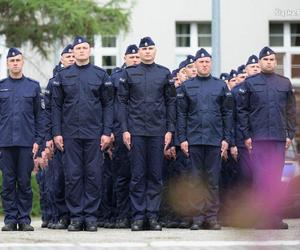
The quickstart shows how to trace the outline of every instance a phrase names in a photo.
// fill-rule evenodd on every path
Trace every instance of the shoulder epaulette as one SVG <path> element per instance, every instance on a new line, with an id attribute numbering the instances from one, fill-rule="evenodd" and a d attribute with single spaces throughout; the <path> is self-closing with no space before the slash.
<path id="1" fill-rule="evenodd" d="M 278 76 L 286 80 L 289 80 L 289 78 L 287 78 L 287 77 L 276 73 L 276 76 Z"/>
<path id="2" fill-rule="evenodd" d="M 34 83 L 39 85 L 39 82 L 29 77 L 26 77 L 27 79 L 33 82 L 34 82 Z"/>
<path id="3" fill-rule="evenodd" d="M 155 64 L 160 68 L 162 68 L 168 70 L 166 71 L 170 71 L 168 68 L 159 64 Z"/>
<path id="4" fill-rule="evenodd" d="M 92 64 L 92 65 L 95 69 L 106 73 L 106 70 L 96 65 Z"/>
<path id="5" fill-rule="evenodd" d="M 113 70 L 111 76 L 116 75 L 114 74 L 119 73 L 124 69 L 121 68 L 117 68 Z"/>

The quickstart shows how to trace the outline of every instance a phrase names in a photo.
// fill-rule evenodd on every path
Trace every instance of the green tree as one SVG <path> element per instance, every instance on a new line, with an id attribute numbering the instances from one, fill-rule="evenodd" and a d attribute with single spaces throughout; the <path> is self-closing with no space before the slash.
<path id="1" fill-rule="evenodd" d="M 110 34 L 115 35 L 122 30 L 127 30 L 129 22 L 130 11 L 124 8 L 125 0 L 106 0 L 104 4 L 100 4 L 93 0 L 0 0 L 0 34 L 5 35 L 7 47 L 20 47 L 25 43 L 30 42 L 33 48 L 36 48 L 43 56 L 47 57 L 48 49 L 54 42 L 58 41 L 62 42 L 76 35 L 84 35 L 90 39 L 96 34 L 106 35 Z"/>

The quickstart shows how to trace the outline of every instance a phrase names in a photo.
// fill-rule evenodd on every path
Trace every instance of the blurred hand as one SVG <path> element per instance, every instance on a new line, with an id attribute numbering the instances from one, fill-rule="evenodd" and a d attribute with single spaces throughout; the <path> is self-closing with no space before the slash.
<path id="1" fill-rule="evenodd" d="M 182 152 L 188 157 L 189 157 L 189 146 L 188 141 L 185 141 L 180 144 Z"/>
<path id="2" fill-rule="evenodd" d="M 128 150 L 132 149 L 131 148 L 131 134 L 127 131 L 123 133 L 123 141 Z"/>
<path id="3" fill-rule="evenodd" d="M 54 144 L 53 140 L 50 140 L 46 142 L 46 148 L 48 148 L 53 151 L 54 151 Z"/>
<path id="4" fill-rule="evenodd" d="M 237 161 L 238 157 L 238 148 L 235 146 L 230 148 L 230 152 L 234 160 Z"/>
<path id="5" fill-rule="evenodd" d="M 222 152 L 221 150 L 221 159 L 225 161 L 229 160 L 228 159 L 228 151 L 227 150 Z"/>
<path id="6" fill-rule="evenodd" d="M 170 148 L 170 152 L 171 156 L 172 159 L 176 160 L 176 149 L 174 146 Z"/>
<path id="7" fill-rule="evenodd" d="M 115 140 L 115 137 L 113 133 L 111 135 L 111 142 L 112 144 Z"/>
<path id="8" fill-rule="evenodd" d="M 59 150 L 63 152 L 64 150 L 64 146 L 63 137 L 59 135 L 54 137 L 54 142 L 56 146 Z"/>
<path id="9" fill-rule="evenodd" d="M 113 148 L 111 147 L 109 147 L 106 151 L 111 161 L 113 158 Z"/>
<path id="10" fill-rule="evenodd" d="M 102 151 L 104 151 L 109 148 L 111 141 L 111 136 L 103 135 L 102 134 L 101 139 L 100 146 Z"/>
<path id="11" fill-rule="evenodd" d="M 285 149 L 287 150 L 290 146 L 292 144 L 292 140 L 290 138 L 286 138 L 286 142 Z"/>
<path id="12" fill-rule="evenodd" d="M 54 152 L 54 144 L 53 140 L 50 140 L 46 142 L 46 146 L 45 150 L 47 157 L 48 160 L 51 160 L 53 158 Z"/>
<path id="13" fill-rule="evenodd" d="M 36 158 L 39 148 L 39 146 L 36 142 L 35 144 L 34 142 L 32 150 L 33 158 L 34 160 Z"/>
<path id="14" fill-rule="evenodd" d="M 167 132 L 165 135 L 164 141 L 165 147 L 163 148 L 167 149 L 170 144 L 172 140 L 172 133 L 171 132 Z"/>
<path id="15" fill-rule="evenodd" d="M 164 155 L 167 160 L 170 160 L 171 158 L 171 150 L 170 149 L 166 150 L 164 148 Z"/>
<path id="16" fill-rule="evenodd" d="M 252 140 L 253 139 L 249 138 L 247 140 L 246 139 L 244 143 L 250 154 L 252 150 Z"/>

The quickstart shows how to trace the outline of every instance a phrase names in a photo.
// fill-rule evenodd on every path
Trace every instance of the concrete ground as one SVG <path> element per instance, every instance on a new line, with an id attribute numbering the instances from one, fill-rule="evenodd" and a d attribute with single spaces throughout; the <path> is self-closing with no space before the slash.
<path id="1" fill-rule="evenodd" d="M 220 231 L 209 231 L 205 230 L 193 231 L 186 229 L 165 229 L 161 232 L 146 231 L 138 232 L 132 232 L 128 229 L 99 229 L 96 233 L 86 232 L 68 232 L 65 230 L 52 230 L 40 228 L 41 221 L 35 219 L 32 224 L 35 228 L 35 232 L 0 232 L 0 249 L 12 249 L 16 250 L 31 249 L 40 249 L 44 250 L 53 249 L 106 249 L 108 248 L 113 249 L 132 250 L 136 249 L 147 250 L 153 249 L 166 250 L 187 249 L 191 250 L 198 249 L 247 249 L 264 250 L 268 249 L 272 250 L 283 249 L 300 250 L 300 219 L 288 219 L 284 221 L 290 225 L 289 230 L 264 230 L 242 229 L 225 227 Z"/>

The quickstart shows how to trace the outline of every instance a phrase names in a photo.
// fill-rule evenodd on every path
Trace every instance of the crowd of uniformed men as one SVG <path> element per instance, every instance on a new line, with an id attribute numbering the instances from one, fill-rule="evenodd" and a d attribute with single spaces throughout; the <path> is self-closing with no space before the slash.
<path id="1" fill-rule="evenodd" d="M 31 173 L 35 170 L 40 189 L 40 200 L 42 215 L 42 227 L 72 231 L 97 231 L 97 227 L 114 228 L 129 228 L 133 231 L 148 230 L 162 230 L 162 225 L 171 228 L 209 229 L 216 230 L 221 229 L 221 222 L 225 225 L 231 225 L 231 216 L 222 219 L 220 210 L 226 210 L 224 195 L 230 190 L 233 197 L 242 197 L 250 194 L 248 202 L 258 214 L 248 227 L 285 229 L 289 226 L 282 221 L 280 210 L 281 191 L 280 180 L 286 150 L 291 143 L 295 133 L 295 99 L 291 83 L 286 77 L 276 74 L 276 53 L 270 48 L 264 47 L 257 56 L 251 55 L 245 64 L 218 78 L 211 75 L 213 57 L 202 47 L 194 56 L 190 55 L 172 73 L 165 67 L 155 63 L 156 48 L 153 40 L 149 37 L 141 38 L 139 46 L 129 45 L 125 53 L 123 66 L 115 69 L 110 76 L 105 70 L 90 63 L 90 45 L 84 37 L 79 36 L 61 52 L 61 61 L 56 67 L 43 95 L 38 82 L 23 75 L 22 71 L 24 60 L 22 53 L 16 48 L 9 49 L 7 56 L 8 77 L 0 81 L 0 163 L 3 179 L 1 195 L 4 213 L 4 225 L 1 231 L 32 231 L 30 214 L 32 207 Z M 162 195 L 173 189 L 182 188 L 190 199 L 179 195 L 169 199 Z M 181 178 L 187 180 L 188 185 L 179 186 Z M 193 208 L 191 213 L 184 213 L 186 207 Z M 199 182 L 201 189 L 193 189 Z M 181 212 L 174 204 L 182 207 Z M 196 194 L 188 195 L 196 190 Z M 250 216 L 245 212 L 244 217 Z"/>

